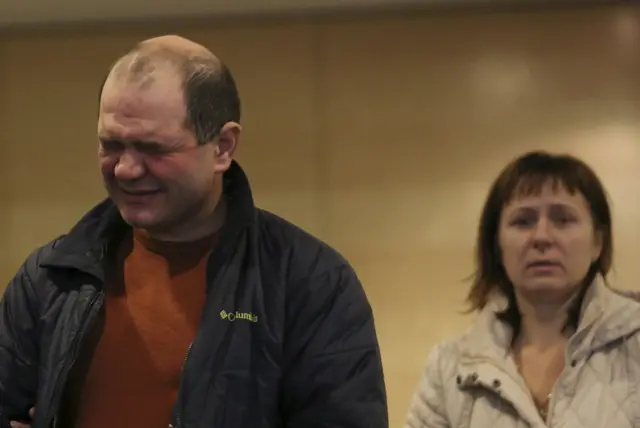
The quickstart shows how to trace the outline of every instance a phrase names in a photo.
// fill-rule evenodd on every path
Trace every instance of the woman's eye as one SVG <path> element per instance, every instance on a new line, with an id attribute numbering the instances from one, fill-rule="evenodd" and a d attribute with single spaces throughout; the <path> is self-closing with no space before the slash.
<path id="1" fill-rule="evenodd" d="M 575 220 L 573 217 L 565 216 L 564 217 L 560 217 L 556 219 L 556 222 L 562 225 L 564 225 L 575 222 Z"/>
<path id="2" fill-rule="evenodd" d="M 512 220 L 511 225 L 519 227 L 527 227 L 532 225 L 535 224 L 535 219 L 524 217 L 520 217 Z"/>

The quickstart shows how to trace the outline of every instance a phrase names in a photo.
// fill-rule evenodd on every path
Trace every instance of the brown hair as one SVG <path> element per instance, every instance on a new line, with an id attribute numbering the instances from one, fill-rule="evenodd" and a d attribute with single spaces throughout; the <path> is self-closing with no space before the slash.
<path id="1" fill-rule="evenodd" d="M 507 276 L 502 264 L 498 238 L 498 229 L 503 208 L 514 196 L 535 194 L 541 191 L 543 186 L 551 182 L 554 187 L 563 186 L 570 193 L 578 192 L 583 195 L 588 204 L 595 229 L 602 237 L 602 249 L 600 256 L 591 266 L 584 283 L 590 284 L 599 273 L 605 278 L 611 268 L 613 251 L 611 214 L 606 192 L 598 176 L 586 163 L 575 157 L 568 155 L 556 155 L 541 151 L 533 151 L 525 154 L 510 162 L 501 172 L 492 185 L 484 205 L 479 223 L 476 247 L 476 269 L 472 279 L 472 286 L 467 296 L 470 312 L 484 308 L 493 292 L 498 290 L 509 298 L 509 309 L 504 313 L 505 317 L 519 325 L 519 315 L 516 308 L 513 286 Z"/>

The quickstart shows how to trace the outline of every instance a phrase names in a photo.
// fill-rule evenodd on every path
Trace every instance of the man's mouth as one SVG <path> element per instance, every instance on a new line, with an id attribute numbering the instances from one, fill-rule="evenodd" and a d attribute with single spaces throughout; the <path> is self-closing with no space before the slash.
<path id="1" fill-rule="evenodd" d="M 160 192 L 160 190 L 130 190 L 122 188 L 120 188 L 120 191 L 126 195 L 130 196 L 139 197 L 148 196 L 156 194 Z"/>

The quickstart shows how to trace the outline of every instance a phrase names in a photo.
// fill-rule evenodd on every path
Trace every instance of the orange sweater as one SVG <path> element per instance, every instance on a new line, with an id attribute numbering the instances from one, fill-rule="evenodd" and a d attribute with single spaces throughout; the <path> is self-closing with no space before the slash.
<path id="1" fill-rule="evenodd" d="M 183 243 L 162 243 L 151 239 L 144 232 L 136 231 L 133 239 L 127 239 L 118 252 L 116 266 L 123 268 L 107 281 L 103 330 L 98 340 L 87 368 L 75 419 L 77 428 L 113 428 L 167 427 L 171 420 L 172 409 L 177 396 L 182 368 L 188 347 L 194 339 L 204 303 L 206 287 L 206 263 L 214 238 L 210 237 L 197 242 Z"/>

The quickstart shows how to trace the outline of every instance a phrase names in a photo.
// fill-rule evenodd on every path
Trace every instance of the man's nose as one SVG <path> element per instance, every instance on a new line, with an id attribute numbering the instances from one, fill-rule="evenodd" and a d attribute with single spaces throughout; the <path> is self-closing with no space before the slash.
<path id="1" fill-rule="evenodd" d="M 114 172 L 115 177 L 120 180 L 133 180 L 141 178 L 145 173 L 145 166 L 143 160 L 139 154 L 128 148 L 122 151 L 122 153 L 115 167 Z"/>

